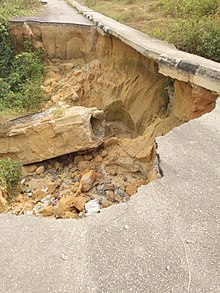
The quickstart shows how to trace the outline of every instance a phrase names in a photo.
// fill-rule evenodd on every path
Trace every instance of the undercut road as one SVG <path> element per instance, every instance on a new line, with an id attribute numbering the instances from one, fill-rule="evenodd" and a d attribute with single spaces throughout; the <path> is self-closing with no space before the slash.
<path id="1" fill-rule="evenodd" d="M 161 180 L 140 188 L 138 193 L 127 203 L 118 205 L 102 210 L 100 214 L 80 220 L 59 220 L 26 216 L 14 216 L 7 214 L 0 216 L 0 292 L 14 293 L 75 292 L 137 292 L 162 293 L 169 292 L 182 293 L 186 292 L 199 293 L 216 293 L 220 292 L 220 172 L 220 102 L 213 112 L 173 130 L 166 136 L 158 139 L 159 149 L 164 176 Z"/>
<path id="2" fill-rule="evenodd" d="M 158 150 L 164 175 L 162 179 L 140 188 L 138 192 L 129 202 L 104 209 L 100 213 L 81 220 L 58 220 L 25 215 L 19 216 L 8 214 L 0 214 L 0 293 L 40 293 L 53 292 L 100 293 L 104 292 L 119 293 L 137 292 L 152 293 L 220 293 L 220 129 L 220 99 L 218 99 L 216 109 L 212 112 L 176 128 L 167 135 L 158 139 Z M 58 12 L 52 17 L 50 13 L 43 16 L 52 20 L 63 21 L 60 12 L 66 4 L 59 0 L 48 0 L 49 6 Z M 88 21 L 77 14 L 80 18 L 78 22 L 87 25 L 91 25 Z M 68 8 L 69 13 L 75 15 L 72 8 Z M 61 2 L 63 6 L 56 7 Z M 48 8 L 44 8 L 44 14 Z"/>

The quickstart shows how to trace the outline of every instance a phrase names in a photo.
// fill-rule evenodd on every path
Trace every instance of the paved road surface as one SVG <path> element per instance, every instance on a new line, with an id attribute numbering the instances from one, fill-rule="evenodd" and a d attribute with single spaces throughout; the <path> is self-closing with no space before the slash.
<path id="1" fill-rule="evenodd" d="M 213 112 L 173 130 L 166 136 L 158 139 L 159 149 L 162 161 L 162 167 L 165 175 L 162 179 L 147 186 L 140 188 L 138 194 L 127 203 L 111 207 L 94 216 L 77 221 L 73 220 L 58 220 L 37 218 L 33 216 L 22 216 L 0 215 L 0 292 L 14 293 L 75 292 L 117 292 L 182 293 L 186 292 L 197 293 L 220 293 L 220 179 L 220 102 Z"/>
<path id="2" fill-rule="evenodd" d="M 72 24 L 78 25 L 93 26 L 94 24 L 80 14 L 73 8 L 66 4 L 65 1 L 59 0 L 47 0 L 48 5 L 43 5 L 39 12 L 38 16 L 17 17 L 11 18 L 15 21 L 25 21 L 25 20 L 41 22 L 51 23 L 55 23 Z"/>

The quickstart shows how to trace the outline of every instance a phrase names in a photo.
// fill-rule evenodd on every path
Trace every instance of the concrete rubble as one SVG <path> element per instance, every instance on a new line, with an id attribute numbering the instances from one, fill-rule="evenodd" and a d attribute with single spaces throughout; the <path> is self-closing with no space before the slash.
<path id="1" fill-rule="evenodd" d="M 36 114 L 12 120 L 1 126 L 0 141 L 0 158 L 9 157 L 24 164 L 29 164 L 34 162 L 38 162 L 65 154 L 74 152 L 87 150 L 99 146 L 103 141 L 105 128 L 105 124 L 103 111 L 99 110 L 96 108 L 87 108 L 79 106 L 75 107 L 69 107 L 62 104 Z"/>
<path id="2" fill-rule="evenodd" d="M 69 218 L 78 219 L 98 212 L 102 209 L 118 203 L 128 201 L 133 194 L 135 194 L 139 187 L 148 183 L 149 181 L 139 174 L 124 172 L 120 174 L 115 171 L 114 166 L 109 167 L 109 154 L 103 146 L 88 153 L 76 155 L 72 154 L 48 160 L 41 163 L 28 165 L 23 167 L 23 178 L 20 187 L 12 201 L 7 201 L 7 193 L 5 192 L 0 198 L 0 204 L 1 212 L 9 211 L 13 214 L 33 214 L 37 216 L 61 218 Z"/>

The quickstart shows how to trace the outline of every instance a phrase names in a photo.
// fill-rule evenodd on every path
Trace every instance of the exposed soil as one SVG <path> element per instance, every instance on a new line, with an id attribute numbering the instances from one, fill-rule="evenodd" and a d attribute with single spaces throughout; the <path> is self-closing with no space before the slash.
<path id="1" fill-rule="evenodd" d="M 94 28 L 35 24 L 30 24 L 29 30 L 31 33 L 33 46 L 44 50 L 47 63 L 45 78 L 42 88 L 48 100 L 42 111 L 50 109 L 55 106 L 56 110 L 53 114 L 58 121 L 62 118 L 63 110 L 69 107 L 80 106 L 88 108 L 95 107 L 105 113 L 105 134 L 103 142 L 98 149 L 86 149 L 84 153 L 77 153 L 71 154 L 67 151 L 68 145 L 63 144 L 63 156 L 25 167 L 20 193 L 17 198 L 9 202 L 6 201 L 7 193 L 2 188 L 0 195 L 0 210 L 12 212 L 16 214 L 29 213 L 38 215 L 62 218 L 77 218 L 97 212 L 110 205 L 128 200 L 136 192 L 138 187 L 162 176 L 159 164 L 159 158 L 156 152 L 156 137 L 164 135 L 175 127 L 213 110 L 218 95 L 200 87 L 184 82 L 167 78 L 158 72 L 158 65 L 155 60 L 147 58 L 113 36 L 99 34 Z M 3 132 L 0 137 L 0 145 L 5 152 L 0 151 L 1 156 L 13 155 L 13 159 L 18 155 L 19 149 L 13 147 L 16 142 L 16 136 L 9 136 Z M 22 50 L 23 42 L 26 32 L 22 24 L 11 26 L 11 33 L 14 44 L 18 50 Z M 23 134 L 21 125 L 20 133 L 17 137 L 19 146 L 26 139 L 23 149 L 38 145 L 36 138 Z M 95 120 L 91 120 L 92 127 L 98 131 Z M 34 160 L 28 162 L 38 162 L 42 160 Z M 39 152 L 44 151 L 39 147 Z M 62 34 L 62 46 L 60 37 Z"/>
<path id="2" fill-rule="evenodd" d="M 104 144 L 97 149 L 86 151 L 82 153 L 69 154 L 37 164 L 28 165 L 22 169 L 24 174 L 20 190 L 19 195 L 5 204 L 4 210 L 18 215 L 23 213 L 34 214 L 38 216 L 47 216 L 59 218 L 73 218 L 77 219 L 95 212 L 99 212 L 101 208 L 105 208 L 113 204 L 124 202 L 128 200 L 136 192 L 139 187 L 157 179 L 161 174 L 158 167 L 159 163 L 156 159 L 155 169 L 149 173 L 150 177 L 143 172 L 136 165 L 132 166 L 133 161 L 121 163 L 120 159 L 123 153 L 119 145 L 121 139 L 129 138 L 133 138 L 137 135 L 134 128 L 133 122 L 128 113 L 123 109 L 123 105 L 115 103 L 113 109 L 106 107 L 106 138 Z M 94 80 L 102 78 L 100 72 L 100 63 L 97 59 L 89 63 L 85 64 L 83 60 L 78 59 L 63 63 L 59 61 L 51 62 L 47 67 L 44 83 L 42 88 L 46 96 L 50 97 L 47 103 L 44 107 L 44 111 L 55 105 L 57 106 L 56 118 L 62 117 L 62 104 L 73 106 L 85 104 L 91 107 L 93 102 L 97 104 L 101 101 L 88 101 L 85 98 L 86 87 L 92 86 Z M 2 190 L 2 196 L 5 198 L 8 194 Z M 88 68 L 91 69 L 88 75 Z M 87 77 L 82 77 L 87 73 Z M 29 117 L 19 119 L 25 119 Z"/>

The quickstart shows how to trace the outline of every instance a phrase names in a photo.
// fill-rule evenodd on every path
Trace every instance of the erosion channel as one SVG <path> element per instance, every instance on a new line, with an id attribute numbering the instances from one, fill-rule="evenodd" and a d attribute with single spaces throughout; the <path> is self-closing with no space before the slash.
<path id="1" fill-rule="evenodd" d="M 54 24 L 30 23 L 12 23 L 10 32 L 15 48 L 20 52 L 23 48 L 24 40 L 28 37 L 34 47 L 43 50 L 46 66 L 46 72 L 42 88 L 48 100 L 40 113 L 7 121 L 0 129 L 0 158 L 9 157 L 24 164 L 24 176 L 22 190 L 19 196 L 4 209 L 17 214 L 25 213 L 62 218 L 78 218 L 98 211 L 115 203 L 127 201 L 136 192 L 138 187 L 162 176 L 156 145 L 156 137 L 164 135 L 172 129 L 213 109 L 218 95 L 204 88 L 190 83 L 172 79 L 159 73 L 157 60 L 146 57 L 112 35 L 102 33 L 94 27 Z"/>

